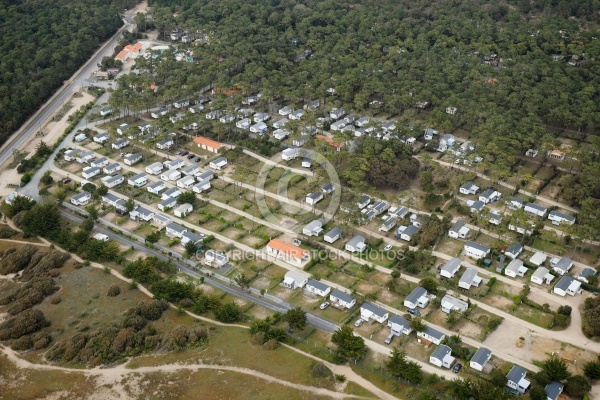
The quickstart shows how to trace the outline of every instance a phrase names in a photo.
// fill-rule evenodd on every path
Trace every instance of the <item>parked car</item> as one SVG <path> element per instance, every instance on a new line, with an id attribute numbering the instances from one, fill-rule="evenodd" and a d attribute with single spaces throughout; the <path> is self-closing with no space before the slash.
<path id="1" fill-rule="evenodd" d="M 191 159 L 195 157 L 195 154 L 191 153 L 190 153 L 187 158 L 190 159 Z"/>
<path id="2" fill-rule="evenodd" d="M 393 246 L 390 244 L 389 244 L 385 246 L 384 251 L 389 251 L 391 250 Z"/>
<path id="3" fill-rule="evenodd" d="M 186 150 L 182 150 L 181 155 L 184 156 L 188 155 L 189 153 L 190 152 Z"/>
<path id="4" fill-rule="evenodd" d="M 201 157 L 200 156 L 196 156 L 194 159 L 194 163 L 195 162 L 197 163 L 201 161 Z"/>
<path id="5" fill-rule="evenodd" d="M 71 182 L 71 179 L 69 178 L 64 178 L 62 181 L 63 184 L 67 184 Z"/>
<path id="6" fill-rule="evenodd" d="M 408 308 L 407 311 L 409 313 L 417 316 L 421 316 L 421 315 L 420 311 L 416 310 L 418 309 Z"/>
<path id="7" fill-rule="evenodd" d="M 387 336 L 384 342 L 386 343 L 384 344 L 390 344 L 393 339 L 395 335 L 392 332 L 391 334 Z"/>
<path id="8" fill-rule="evenodd" d="M 462 364 L 455 364 L 452 370 L 452 372 L 457 373 L 462 369 Z"/>
<path id="9" fill-rule="evenodd" d="M 355 322 L 354 326 L 356 327 L 360 327 L 364 322 L 364 320 L 360 318 Z"/>
<path id="10" fill-rule="evenodd" d="M 177 155 L 182 155 L 183 151 L 183 149 L 182 151 L 181 149 L 177 151 L 176 154 Z"/>
<path id="11" fill-rule="evenodd" d="M 329 302 L 324 302 L 320 305 L 320 309 L 323 310 L 327 308 L 330 304 Z"/>

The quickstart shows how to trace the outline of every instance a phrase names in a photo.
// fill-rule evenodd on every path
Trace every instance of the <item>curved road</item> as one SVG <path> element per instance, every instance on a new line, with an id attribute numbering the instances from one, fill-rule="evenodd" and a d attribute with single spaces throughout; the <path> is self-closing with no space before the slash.
<path id="1" fill-rule="evenodd" d="M 101 62 L 103 57 L 112 55 L 114 47 L 117 45 L 122 36 L 123 31 L 128 30 L 130 31 L 134 25 L 130 22 L 135 15 L 126 13 L 124 16 L 124 24 L 108 41 L 103 44 L 85 64 L 76 71 L 70 79 L 65 82 L 47 102 L 14 133 L 0 149 L 0 165 L 4 165 L 8 159 L 12 156 L 13 150 L 19 148 L 31 137 L 33 137 L 40 127 L 47 120 L 81 87 L 84 81 L 96 68 L 97 63 Z"/>

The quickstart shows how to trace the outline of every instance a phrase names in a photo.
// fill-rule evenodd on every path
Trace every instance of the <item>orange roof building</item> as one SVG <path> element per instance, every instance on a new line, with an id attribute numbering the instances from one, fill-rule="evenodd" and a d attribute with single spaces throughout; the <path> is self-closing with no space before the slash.
<path id="1" fill-rule="evenodd" d="M 123 49 L 115 58 L 115 60 L 124 62 L 132 54 L 134 58 L 135 57 L 141 52 L 143 48 L 143 44 L 139 42 L 134 45 L 126 45 Z"/>
<path id="2" fill-rule="evenodd" d="M 198 136 L 194 138 L 194 142 L 198 145 L 197 146 L 204 150 L 206 150 L 213 153 L 218 153 L 219 149 L 223 146 L 222 143 L 200 136 Z"/>
<path id="3" fill-rule="evenodd" d="M 273 239 L 266 245 L 266 250 L 267 254 L 291 264 L 300 267 L 304 263 L 309 260 L 310 254 L 308 251 L 297 246 L 287 243 L 279 239 Z"/>
<path id="4" fill-rule="evenodd" d="M 341 148 L 345 145 L 344 142 L 337 142 L 332 139 L 332 138 L 322 135 L 317 135 L 316 138 L 317 139 L 323 140 L 327 142 L 330 146 L 334 148 L 339 152 Z"/>

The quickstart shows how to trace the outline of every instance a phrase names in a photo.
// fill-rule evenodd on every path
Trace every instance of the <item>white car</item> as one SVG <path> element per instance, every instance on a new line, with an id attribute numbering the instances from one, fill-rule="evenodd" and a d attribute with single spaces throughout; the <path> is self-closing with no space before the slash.
<path id="1" fill-rule="evenodd" d="M 360 327 L 364 322 L 364 320 L 360 318 L 355 322 L 354 326 L 356 327 Z"/>
<path id="2" fill-rule="evenodd" d="M 389 244 L 385 246 L 384 251 L 389 251 L 391 250 L 393 246 L 390 244 Z"/>
<path id="3" fill-rule="evenodd" d="M 330 304 L 329 302 L 324 302 L 320 305 L 320 309 L 323 310 L 327 308 Z"/>

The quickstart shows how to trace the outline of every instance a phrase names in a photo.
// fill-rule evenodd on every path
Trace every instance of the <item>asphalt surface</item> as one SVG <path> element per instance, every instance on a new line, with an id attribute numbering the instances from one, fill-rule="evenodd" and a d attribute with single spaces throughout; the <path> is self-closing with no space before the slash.
<path id="1" fill-rule="evenodd" d="M 124 24 L 108 41 L 104 43 L 88 61 L 68 80 L 57 91 L 42 107 L 13 134 L 0 150 L 0 165 L 3 165 L 11 157 L 14 150 L 19 148 L 37 132 L 47 119 L 49 119 L 55 111 L 71 98 L 71 96 L 83 86 L 87 86 L 92 82 L 88 79 L 90 75 L 96 68 L 97 63 L 101 62 L 103 57 L 112 55 L 114 48 L 122 37 L 123 30 L 131 30 L 134 25 L 131 22 L 133 15 L 129 14 L 124 14 Z"/>
<path id="2" fill-rule="evenodd" d="M 161 252 L 156 250 L 172 251 L 171 249 L 167 249 L 160 246 L 155 246 L 157 250 L 149 248 L 140 243 L 145 241 L 142 237 L 135 235 L 136 241 L 127 238 L 117 234 L 111 230 L 96 224 L 94 229 L 114 240 L 150 255 L 154 255 L 165 261 L 172 260 L 181 272 L 198 279 L 203 277 L 205 283 L 236 296 L 252 302 L 256 304 L 276 312 L 284 313 L 290 309 L 296 307 L 274 296 L 268 295 L 261 296 L 257 289 L 251 288 L 250 292 L 242 291 L 236 286 L 230 283 L 223 283 L 216 279 L 217 278 L 226 282 L 230 282 L 229 278 L 223 277 L 211 271 L 210 274 L 216 278 L 212 278 L 189 267 L 190 263 L 196 265 L 192 260 L 170 258 L 166 256 Z M 318 329 L 330 332 L 336 331 L 340 326 L 328 320 L 314 314 L 307 312 L 307 320 L 308 324 Z M 83 222 L 83 217 L 77 216 L 63 209 L 61 212 L 64 217 L 76 222 Z M 65 207 L 73 210 L 79 213 L 83 211 L 67 203 L 63 203 Z"/>

